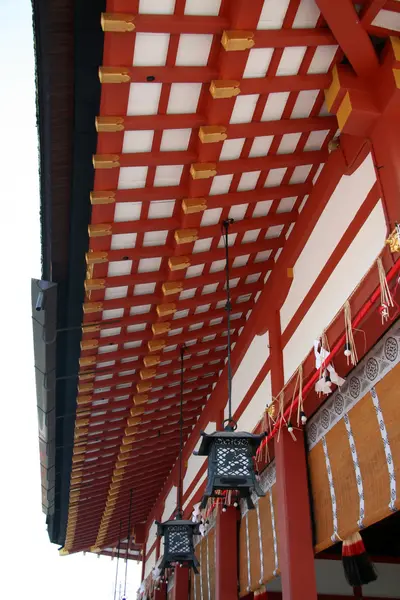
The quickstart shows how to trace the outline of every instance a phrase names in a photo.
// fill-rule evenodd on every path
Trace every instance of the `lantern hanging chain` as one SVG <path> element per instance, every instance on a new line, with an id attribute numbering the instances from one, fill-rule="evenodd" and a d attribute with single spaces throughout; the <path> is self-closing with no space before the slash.
<path id="1" fill-rule="evenodd" d="M 122 520 L 120 520 L 119 535 L 117 550 L 117 555 L 116 574 L 115 578 L 114 595 L 114 600 L 116 600 L 117 587 L 118 575 L 119 562 L 120 554 L 121 534 L 122 530 Z"/>
<path id="2" fill-rule="evenodd" d="M 179 464 L 179 471 L 177 512 L 177 516 L 179 519 L 182 518 L 182 471 L 183 439 L 183 399 L 184 377 L 184 355 L 185 347 L 186 346 L 182 345 L 180 351 L 180 360 L 181 364 L 180 375 L 180 418 L 179 422 L 180 432 Z"/>
<path id="3" fill-rule="evenodd" d="M 126 561 L 125 568 L 124 589 L 124 598 L 126 598 L 127 575 L 128 565 L 128 557 L 130 542 L 131 534 L 130 536 L 131 526 L 131 522 L 132 500 L 132 494 L 133 490 L 131 488 L 130 492 L 129 507 L 128 522 L 127 543 L 127 547 L 125 561 Z"/>
<path id="4" fill-rule="evenodd" d="M 230 224 L 233 222 L 233 219 L 228 219 L 223 222 L 224 234 L 225 255 L 226 263 L 225 267 L 226 279 L 226 296 L 227 300 L 226 304 L 227 320 L 227 351 L 228 383 L 228 414 L 229 424 L 232 420 L 232 379 L 231 356 L 231 310 L 232 310 L 230 294 L 229 261 L 229 244 L 228 233 Z"/>

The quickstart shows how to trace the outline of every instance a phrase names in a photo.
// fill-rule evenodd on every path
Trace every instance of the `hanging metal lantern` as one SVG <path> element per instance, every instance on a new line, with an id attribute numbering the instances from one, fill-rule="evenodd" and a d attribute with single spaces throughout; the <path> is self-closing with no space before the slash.
<path id="1" fill-rule="evenodd" d="M 210 497 L 220 497 L 224 491 L 237 491 L 240 497 L 245 498 L 249 509 L 255 508 L 251 496 L 254 491 L 259 497 L 265 495 L 257 480 L 253 459 L 261 442 L 266 434 L 256 435 L 245 432 L 236 432 L 237 425 L 232 416 L 232 388 L 230 315 L 232 310 L 230 296 L 229 275 L 228 232 L 232 219 L 223 222 L 223 230 L 225 246 L 226 264 L 225 268 L 227 300 L 226 304 L 227 318 L 227 350 L 228 382 L 228 412 L 229 416 L 224 423 L 224 430 L 215 432 L 209 435 L 201 431 L 202 439 L 200 447 L 194 454 L 208 457 L 208 477 L 206 489 L 200 507 L 205 508 Z"/>
<path id="2" fill-rule="evenodd" d="M 194 548 L 194 535 L 200 535 L 199 524 L 188 520 L 182 520 L 179 514 L 176 519 L 170 520 L 163 523 L 156 522 L 157 526 L 157 535 L 164 538 L 164 553 L 158 567 L 163 573 L 165 569 L 177 566 L 185 566 L 193 569 L 197 575 L 199 563 L 195 555 Z"/>
<path id="3" fill-rule="evenodd" d="M 159 570 L 163 577 L 165 569 L 173 567 L 188 567 L 193 569 L 194 573 L 199 574 L 198 567 L 200 564 L 195 555 L 194 548 L 194 536 L 200 535 L 200 524 L 191 520 L 182 520 L 182 461 L 183 439 L 183 361 L 185 348 L 182 346 L 180 355 L 181 361 L 180 402 L 180 443 L 179 466 L 179 477 L 177 495 L 177 499 L 176 518 L 162 523 L 156 521 L 157 529 L 157 535 L 164 538 L 164 553 L 158 565 Z"/>
<path id="4" fill-rule="evenodd" d="M 205 508 L 210 497 L 220 496 L 222 491 L 229 490 L 237 490 L 241 498 L 245 498 L 249 509 L 255 508 L 251 498 L 251 493 L 255 492 L 258 496 L 264 496 L 255 474 L 253 459 L 259 446 L 265 435 L 254 435 L 250 433 L 234 431 L 231 425 L 223 431 L 218 431 L 209 435 L 201 431 L 202 438 L 200 449 L 196 454 L 202 456 L 208 456 L 208 476 L 206 490 L 199 508 Z"/>

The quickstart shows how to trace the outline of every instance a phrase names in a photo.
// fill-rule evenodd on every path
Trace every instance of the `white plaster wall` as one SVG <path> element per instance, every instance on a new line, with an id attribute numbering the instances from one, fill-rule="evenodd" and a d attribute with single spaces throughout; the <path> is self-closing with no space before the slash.
<path id="1" fill-rule="evenodd" d="M 368 195 L 376 180 L 376 176 L 371 155 L 368 155 L 358 169 L 350 176 L 343 176 L 336 188 L 310 236 L 294 266 L 294 279 L 286 299 L 281 310 L 281 319 L 282 331 L 285 329 L 314 282 L 322 270 L 344 233 Z"/>
<path id="2" fill-rule="evenodd" d="M 269 355 L 269 336 L 268 332 L 263 335 L 254 337 L 233 378 L 232 383 L 232 412 L 234 413 L 241 403 L 248 390 L 267 359 Z M 226 404 L 225 411 L 225 419 L 228 415 L 228 409 Z"/>
<path id="3" fill-rule="evenodd" d="M 238 430 L 251 432 L 262 417 L 265 407 L 271 403 L 271 380 L 270 373 L 268 373 L 241 416 L 238 420 Z"/>
<path id="4" fill-rule="evenodd" d="M 147 551 L 149 551 L 156 540 L 157 525 L 154 521 L 153 524 L 150 526 L 147 538 L 146 545 Z"/>
<path id="5" fill-rule="evenodd" d="M 197 484 L 196 485 L 187 499 L 183 504 L 183 508 L 186 509 L 186 508 L 191 502 L 194 496 L 205 480 L 207 476 L 207 470 L 198 480 Z"/>
<path id="6" fill-rule="evenodd" d="M 169 519 L 174 511 L 176 507 L 177 497 L 177 486 L 172 486 L 166 498 L 165 502 L 164 509 L 161 520 L 163 522 Z"/>
<path id="7" fill-rule="evenodd" d="M 145 580 L 155 566 L 156 558 L 156 549 L 154 549 L 147 560 L 145 565 L 144 578 Z"/>
<path id="8" fill-rule="evenodd" d="M 186 473 L 183 482 L 183 493 L 186 493 L 187 490 L 196 476 L 198 472 L 203 465 L 207 457 L 197 456 L 191 455 L 188 461 L 188 465 Z"/>
<path id="9" fill-rule="evenodd" d="M 385 217 L 381 201 L 380 200 L 346 252 L 286 346 L 283 353 L 284 363 L 285 383 L 290 378 L 311 349 L 314 341 L 330 323 L 348 298 L 371 267 L 384 246 L 387 233 Z"/>

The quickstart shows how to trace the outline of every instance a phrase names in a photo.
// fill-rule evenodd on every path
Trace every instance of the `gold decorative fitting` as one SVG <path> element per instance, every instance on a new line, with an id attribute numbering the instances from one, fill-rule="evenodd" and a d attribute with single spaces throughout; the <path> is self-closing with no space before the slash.
<path id="1" fill-rule="evenodd" d="M 187 256 L 181 256 L 177 257 L 170 257 L 168 263 L 169 267 L 171 271 L 175 271 L 182 270 L 187 268 L 191 266 L 191 261 L 189 257 Z"/>
<path id="2" fill-rule="evenodd" d="M 73 455 L 72 460 L 72 461 L 74 464 L 77 463 L 84 462 L 85 458 L 86 457 L 82 454 L 83 455 Z"/>
<path id="3" fill-rule="evenodd" d="M 271 403 L 268 407 L 267 410 L 267 412 L 270 418 L 273 419 L 275 418 L 276 414 L 276 405 L 275 403 Z"/>
<path id="4" fill-rule="evenodd" d="M 82 333 L 85 334 L 92 333 L 96 333 L 100 331 L 100 329 L 101 329 L 99 324 L 96 325 L 92 324 L 94 325 L 84 325 L 82 328 Z"/>
<path id="5" fill-rule="evenodd" d="M 79 374 L 79 380 L 80 382 L 89 381 L 93 381 L 95 378 L 95 373 L 85 373 L 85 372 Z"/>
<path id="6" fill-rule="evenodd" d="M 87 340 L 82 340 L 80 344 L 81 350 L 84 351 L 88 351 L 97 349 L 99 344 L 99 341 L 95 339 L 91 339 Z"/>
<path id="7" fill-rule="evenodd" d="M 119 33 L 132 32 L 135 30 L 135 23 L 134 25 L 135 16 L 131 14 L 117 13 L 101 13 L 101 27 L 104 32 L 115 32 Z"/>
<path id="8" fill-rule="evenodd" d="M 77 419 L 75 425 L 77 428 L 84 427 L 85 427 L 89 425 L 89 420 L 88 418 L 86 419 Z"/>
<path id="9" fill-rule="evenodd" d="M 190 168 L 190 173 L 193 179 L 195 180 L 212 178 L 212 177 L 216 176 L 217 172 L 216 167 L 216 163 L 193 163 Z"/>
<path id="10" fill-rule="evenodd" d="M 339 148 L 340 146 L 339 138 L 335 138 L 331 140 L 330 140 L 328 144 L 328 152 L 331 153 Z"/>
<path id="11" fill-rule="evenodd" d="M 130 414 L 132 417 L 141 415 L 145 412 L 145 408 L 142 406 L 133 406 L 130 410 Z"/>
<path id="12" fill-rule="evenodd" d="M 183 289 L 183 282 L 172 281 L 170 282 L 166 282 L 162 284 L 162 291 L 164 295 L 173 295 L 181 293 Z"/>
<path id="13" fill-rule="evenodd" d="M 227 128 L 224 126 L 201 126 L 199 129 L 199 138 L 202 143 L 215 143 L 223 141 L 227 139 L 227 132 L 226 134 Z"/>
<path id="14" fill-rule="evenodd" d="M 152 324 L 152 330 L 154 335 L 162 335 L 169 332 L 171 328 L 171 324 L 168 322 L 163 322 L 159 323 L 156 323 Z"/>
<path id="15" fill-rule="evenodd" d="M 386 244 L 389 246 L 390 252 L 395 253 L 396 253 L 400 252 L 400 226 L 396 226 L 396 227 L 386 240 Z"/>
<path id="16" fill-rule="evenodd" d="M 59 550 L 59 556 L 65 556 L 69 555 L 69 551 L 64 547 Z"/>
<path id="17" fill-rule="evenodd" d="M 79 429 L 75 431 L 74 436 L 75 439 L 78 439 L 82 437 L 86 437 L 89 431 L 88 428 L 83 428 L 85 429 Z"/>
<path id="18" fill-rule="evenodd" d="M 133 396 L 133 401 L 135 405 L 141 405 L 147 403 L 148 399 L 148 395 L 146 394 L 139 394 Z"/>
<path id="19" fill-rule="evenodd" d="M 195 242 L 198 238 L 198 230 L 196 229 L 181 229 L 175 231 L 174 236 L 175 240 L 178 245 Z"/>
<path id="20" fill-rule="evenodd" d="M 145 393 L 145 392 L 149 391 L 152 387 L 152 383 L 148 381 L 141 381 L 136 384 L 136 388 L 139 394 Z"/>
<path id="21" fill-rule="evenodd" d="M 78 393 L 84 393 L 93 391 L 94 386 L 93 383 L 84 383 L 86 384 L 82 384 L 78 385 Z"/>
<path id="22" fill-rule="evenodd" d="M 103 66 L 99 68 L 99 79 L 102 84 L 114 84 L 129 83 L 131 80 L 130 74 L 128 69 L 121 67 L 103 67 Z"/>
<path id="23" fill-rule="evenodd" d="M 119 158 L 120 158 L 118 154 L 96 154 L 92 156 L 93 167 L 96 169 L 107 169 L 118 168 L 120 165 Z"/>
<path id="24" fill-rule="evenodd" d="M 91 546 L 90 548 L 90 552 L 96 553 L 100 553 L 101 552 L 101 548 L 97 546 Z"/>
<path id="25" fill-rule="evenodd" d="M 182 209 L 185 215 L 190 214 L 195 214 L 203 212 L 207 209 L 207 202 L 205 198 L 188 198 L 182 200 Z M 180 260 L 187 257 L 170 257 Z M 189 258 L 186 259 L 190 262 Z"/>
<path id="26" fill-rule="evenodd" d="M 141 369 L 139 373 L 141 380 L 146 380 L 154 378 L 157 372 L 157 371 L 154 367 L 154 369 L 149 368 L 151 369 Z"/>
<path id="27" fill-rule="evenodd" d="M 150 352 L 156 352 L 164 349 L 166 345 L 166 341 L 162 339 L 158 339 L 156 340 L 152 340 L 148 341 L 148 348 Z"/>
<path id="28" fill-rule="evenodd" d="M 138 425 L 141 423 L 141 418 L 136 416 L 134 417 L 128 417 L 127 422 L 128 426 L 131 427 Z"/>
<path id="29" fill-rule="evenodd" d="M 83 310 L 84 314 L 90 314 L 97 313 L 103 311 L 103 303 L 101 302 L 88 302 L 83 304 Z"/>
<path id="30" fill-rule="evenodd" d="M 104 290 L 105 288 L 105 279 L 92 279 L 84 281 L 84 285 L 85 291 L 88 292 L 100 290 Z"/>
<path id="31" fill-rule="evenodd" d="M 124 117 L 106 117 L 98 116 L 95 120 L 95 124 L 97 132 L 118 132 L 124 130 Z"/>
<path id="32" fill-rule="evenodd" d="M 134 426 L 129 426 L 125 428 L 124 434 L 125 436 L 122 441 L 123 444 L 130 443 L 132 443 L 132 436 L 134 436 L 136 435 L 138 431 L 138 427 Z M 128 441 L 125 441 L 126 436 L 128 439 Z"/>
<path id="33" fill-rule="evenodd" d="M 167 303 L 165 304 L 157 305 L 156 310 L 159 317 L 164 317 L 175 314 L 177 308 L 175 303 Z"/>
<path id="34" fill-rule="evenodd" d="M 158 355 L 147 355 L 149 356 L 145 356 L 143 360 L 145 367 L 151 367 L 155 366 L 159 364 L 161 360 L 161 357 Z"/>
<path id="35" fill-rule="evenodd" d="M 86 357 L 81 357 L 79 360 L 79 364 L 81 368 L 92 366 L 96 363 L 96 356 L 90 356 Z"/>
<path id="36" fill-rule="evenodd" d="M 214 99 L 231 98 L 236 96 L 240 94 L 240 82 L 236 80 L 212 80 L 210 86 L 209 91 Z"/>
<path id="37" fill-rule="evenodd" d="M 112 234 L 112 224 L 98 224 L 92 225 L 91 223 L 88 227 L 89 238 L 90 237 L 96 237 L 111 236 Z"/>
<path id="38" fill-rule="evenodd" d="M 254 33 L 250 31 L 224 31 L 221 40 L 222 45 L 226 51 L 241 51 L 246 50 L 252 48 L 255 44 L 254 37 Z"/>
<path id="39" fill-rule="evenodd" d="M 116 193 L 112 191 L 91 191 L 90 194 L 90 200 L 92 205 L 100 205 L 111 204 L 115 203 L 116 197 Z M 93 254 L 100 254 L 98 255 L 106 254 L 107 257 L 107 253 L 99 252 L 93 252 Z M 105 261 L 100 261 L 103 262 Z"/>
<path id="40" fill-rule="evenodd" d="M 108 262 L 108 253 L 106 252 L 96 252 L 90 251 L 86 253 L 86 263 L 89 265 L 99 264 L 103 263 Z"/>
<path id="41" fill-rule="evenodd" d="M 390 36 L 389 38 L 392 48 L 395 60 L 400 62 L 400 37 L 396 36 Z"/>
<path id="42" fill-rule="evenodd" d="M 293 279 L 294 277 L 294 269 L 292 268 L 287 268 L 287 276 L 289 279 Z"/>
<path id="43" fill-rule="evenodd" d="M 84 395 L 82 396 L 78 396 L 77 398 L 77 402 L 78 406 L 87 405 L 85 404 L 90 404 L 92 400 L 92 396 L 90 395 Z"/>

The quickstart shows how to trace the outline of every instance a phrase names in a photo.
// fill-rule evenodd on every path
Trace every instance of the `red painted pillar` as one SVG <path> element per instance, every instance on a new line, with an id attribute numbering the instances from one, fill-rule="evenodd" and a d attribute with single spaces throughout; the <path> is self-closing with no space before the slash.
<path id="1" fill-rule="evenodd" d="M 188 600 L 189 596 L 189 569 L 186 567 L 175 567 L 174 581 L 173 596 L 173 600 Z"/>
<path id="2" fill-rule="evenodd" d="M 226 512 L 222 511 L 221 507 L 218 507 L 216 521 L 216 545 L 215 596 L 216 600 L 237 600 L 238 596 L 238 555 L 237 532 L 237 526 L 238 512 L 236 508 L 232 506 L 228 506 Z"/>
<path id="3" fill-rule="evenodd" d="M 155 592 L 154 596 L 154 600 L 166 600 L 167 596 L 167 588 L 165 582 L 159 584 L 159 589 L 156 589 Z"/>
<path id="4" fill-rule="evenodd" d="M 297 441 L 293 440 L 286 428 L 282 428 L 278 443 L 275 437 L 276 484 L 277 498 L 277 523 L 279 562 L 279 568 L 281 573 L 282 593 L 283 600 L 317 600 L 317 596 L 312 535 L 305 448 L 302 432 L 295 430 Z M 281 345 L 280 315 L 277 311 L 271 323 L 270 336 L 272 394 L 276 398 L 284 385 L 283 364 Z"/>

